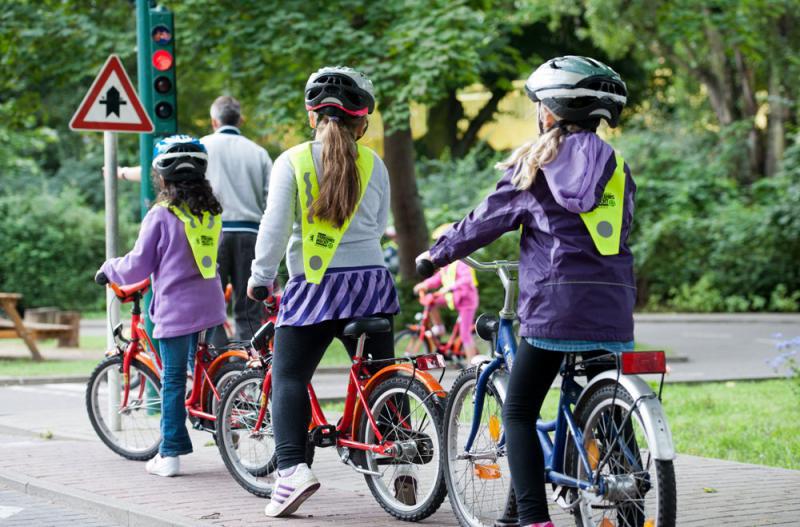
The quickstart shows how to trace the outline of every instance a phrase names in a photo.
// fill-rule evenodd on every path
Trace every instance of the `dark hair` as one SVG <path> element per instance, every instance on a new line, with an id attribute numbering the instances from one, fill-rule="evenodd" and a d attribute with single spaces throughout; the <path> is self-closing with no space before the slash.
<path id="1" fill-rule="evenodd" d="M 322 169 L 324 176 L 320 182 L 319 195 L 310 208 L 310 214 L 331 222 L 338 228 L 355 212 L 362 190 L 356 163 L 358 152 L 356 141 L 356 131 L 367 117 L 333 116 L 318 114 L 319 119 L 315 135 L 322 143 Z"/>
<path id="2" fill-rule="evenodd" d="M 209 182 L 205 178 L 197 180 L 173 182 L 168 182 L 157 176 L 157 179 L 161 188 L 157 201 L 166 201 L 173 206 L 179 206 L 185 203 L 193 215 L 200 216 L 206 211 L 214 215 L 222 214 L 222 206 L 214 195 Z"/>

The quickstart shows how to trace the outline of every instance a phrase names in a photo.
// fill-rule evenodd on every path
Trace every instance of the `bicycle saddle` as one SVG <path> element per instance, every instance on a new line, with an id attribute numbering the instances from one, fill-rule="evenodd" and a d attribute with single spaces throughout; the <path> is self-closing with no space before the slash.
<path id="1" fill-rule="evenodd" d="M 110 286 L 119 300 L 123 303 L 131 302 L 134 298 L 134 295 L 138 294 L 143 295 L 150 286 L 150 279 L 149 278 L 133 284 L 124 285 L 110 284 Z"/>
<path id="2" fill-rule="evenodd" d="M 345 336 L 357 338 L 364 334 L 371 335 L 369 334 L 384 333 L 391 331 L 391 324 L 388 319 L 377 317 L 368 317 L 354 320 L 346 325 L 343 332 Z"/>

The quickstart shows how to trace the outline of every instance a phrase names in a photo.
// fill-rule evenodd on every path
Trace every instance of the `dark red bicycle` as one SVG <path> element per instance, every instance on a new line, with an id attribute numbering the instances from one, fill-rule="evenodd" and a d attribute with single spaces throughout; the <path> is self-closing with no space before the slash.
<path id="1" fill-rule="evenodd" d="M 102 441 L 113 451 L 126 458 L 134 460 L 148 460 L 157 454 L 161 438 L 160 426 L 161 408 L 161 359 L 145 329 L 141 311 L 141 301 L 150 286 L 150 279 L 138 283 L 122 286 L 112 283 L 107 283 L 120 303 L 131 303 L 130 338 L 124 337 L 122 322 L 113 329 L 115 345 L 93 371 L 86 388 L 86 405 L 91 424 Z M 185 403 L 189 418 L 194 427 L 214 433 L 217 408 L 224 386 L 241 373 L 251 356 L 242 342 L 216 349 L 207 345 L 204 331 L 199 339 L 194 359 L 194 368 L 190 379 L 191 387 Z"/>
<path id="2" fill-rule="evenodd" d="M 436 354 L 384 360 L 371 360 L 363 356 L 364 344 L 369 335 L 390 331 L 390 322 L 382 318 L 365 318 L 352 321 L 344 330 L 345 337 L 359 340 L 352 360 L 342 416 L 333 424 L 329 422 L 318 401 L 312 385 L 307 385 L 312 412 L 308 438 L 307 463 L 312 464 L 315 447 L 335 447 L 341 461 L 363 475 L 374 497 L 388 513 L 402 520 L 417 521 L 432 515 L 441 504 L 446 493 L 443 480 L 440 426 L 445 392 L 428 370 L 445 366 L 442 357 Z M 272 355 L 269 346 L 274 330 L 271 322 L 260 328 L 252 341 L 260 359 L 227 386 L 219 407 L 217 426 L 218 447 L 226 466 L 237 482 L 250 492 L 264 497 L 270 496 L 277 462 L 271 416 Z"/>

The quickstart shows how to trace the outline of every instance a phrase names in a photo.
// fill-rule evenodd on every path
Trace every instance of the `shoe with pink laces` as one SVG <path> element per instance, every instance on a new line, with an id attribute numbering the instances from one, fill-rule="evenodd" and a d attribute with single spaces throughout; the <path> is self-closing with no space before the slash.
<path id="1" fill-rule="evenodd" d="M 555 527 L 551 520 L 546 522 L 544 522 L 529 524 L 520 527 Z"/>

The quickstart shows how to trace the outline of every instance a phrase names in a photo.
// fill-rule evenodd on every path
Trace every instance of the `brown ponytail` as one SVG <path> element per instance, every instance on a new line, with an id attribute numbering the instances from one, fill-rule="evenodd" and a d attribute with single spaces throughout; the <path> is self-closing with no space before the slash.
<path id="1" fill-rule="evenodd" d="M 356 142 L 356 132 L 365 117 L 345 118 L 323 116 L 318 114 L 321 119 L 317 125 L 317 137 L 322 143 L 322 170 L 325 176 L 321 178 L 319 195 L 310 208 L 310 213 L 314 216 L 330 222 L 338 228 L 355 212 L 361 193 L 361 182 L 357 169 L 356 161 L 358 154 Z"/>

